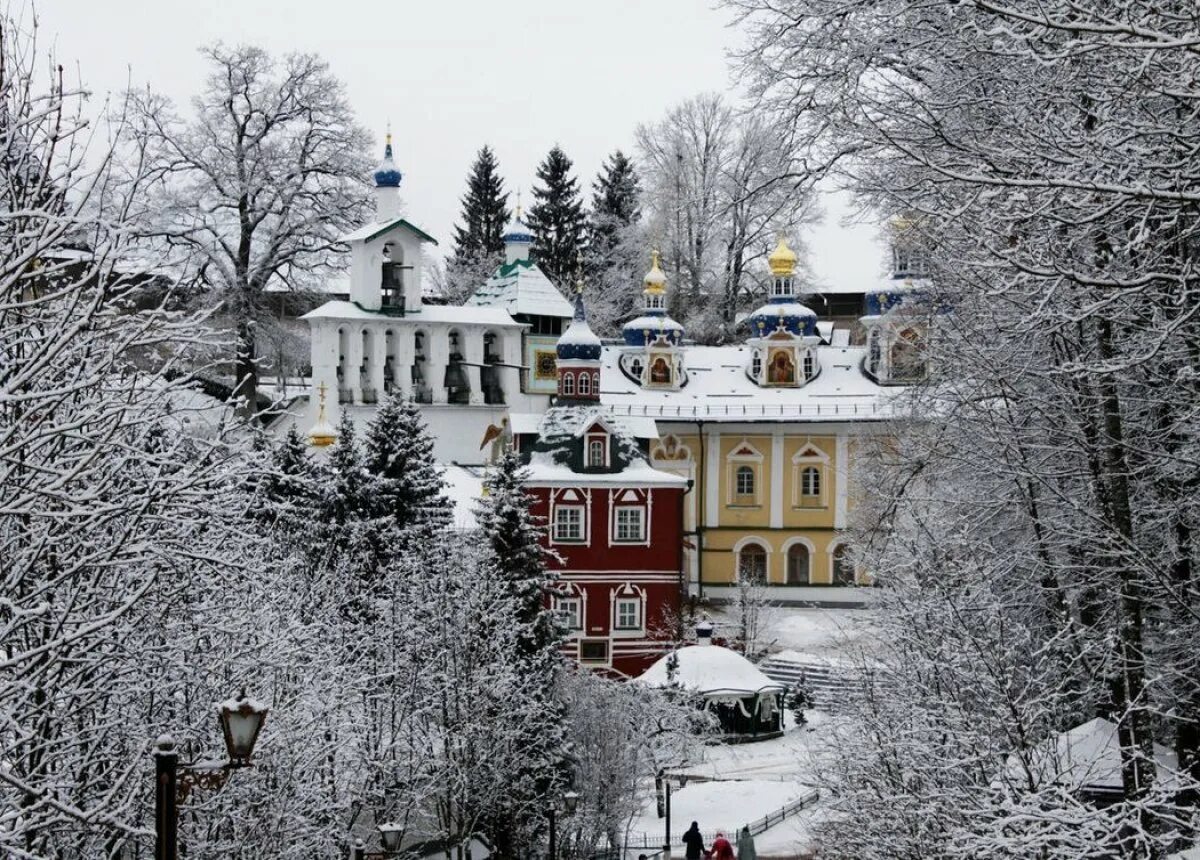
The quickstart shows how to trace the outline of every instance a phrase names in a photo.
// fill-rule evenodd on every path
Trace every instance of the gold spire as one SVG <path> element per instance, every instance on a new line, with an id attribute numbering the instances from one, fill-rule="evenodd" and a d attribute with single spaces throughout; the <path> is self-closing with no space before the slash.
<path id="1" fill-rule="evenodd" d="M 789 277 L 793 275 L 798 257 L 788 246 L 785 237 L 780 233 L 777 246 L 768 257 L 768 264 L 772 273 L 776 277 Z"/>
<path id="2" fill-rule="evenodd" d="M 336 431 L 329 425 L 326 413 L 326 402 L 327 384 L 322 381 L 318 387 L 319 405 L 317 420 L 309 434 L 310 443 L 316 447 L 326 447 L 333 444 L 337 439 Z"/>
<path id="3" fill-rule="evenodd" d="M 667 282 L 665 274 L 660 267 L 660 257 L 658 249 L 652 249 L 652 265 L 649 271 L 645 275 L 643 283 L 645 293 L 658 294 L 665 292 Z"/>

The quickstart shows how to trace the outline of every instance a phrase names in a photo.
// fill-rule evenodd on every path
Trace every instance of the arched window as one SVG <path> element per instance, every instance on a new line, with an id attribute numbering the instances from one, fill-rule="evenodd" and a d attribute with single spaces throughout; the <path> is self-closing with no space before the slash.
<path id="1" fill-rule="evenodd" d="M 794 543 L 787 549 L 787 563 L 786 580 L 788 585 L 807 585 L 810 581 L 811 555 L 807 546 L 800 543 Z"/>
<path id="2" fill-rule="evenodd" d="M 764 547 L 754 542 L 746 545 L 739 551 L 737 561 L 737 573 L 739 581 L 756 584 L 765 584 L 767 580 L 767 553 Z"/>
<path id="3" fill-rule="evenodd" d="M 806 380 L 812 378 L 815 374 L 815 354 L 810 350 L 804 354 L 803 361 L 803 373 Z"/>
<path id="4" fill-rule="evenodd" d="M 821 494 L 821 476 L 820 469 L 815 466 L 809 466 L 803 468 L 801 472 L 801 495 L 805 497 L 814 498 L 819 498 Z"/>
<path id="5" fill-rule="evenodd" d="M 834 585 L 849 586 L 857 584 L 854 566 L 849 556 L 848 547 L 844 544 L 840 544 L 833 550 L 832 563 L 832 577 Z"/>
<path id="6" fill-rule="evenodd" d="M 590 374 L 584 373 L 580 374 L 578 390 L 579 395 L 590 395 L 591 391 L 591 383 Z"/>
<path id="7" fill-rule="evenodd" d="M 630 361 L 630 371 L 632 375 L 640 380 L 642 375 L 642 371 L 643 367 L 640 359 L 635 358 Z"/>
<path id="8" fill-rule="evenodd" d="M 755 484 L 755 471 L 753 467 L 748 465 L 742 465 L 737 468 L 735 474 L 735 495 L 740 496 L 754 496 L 756 491 Z"/>
<path id="9" fill-rule="evenodd" d="M 873 375 L 878 375 L 881 358 L 881 354 L 880 337 L 877 329 L 871 332 L 869 341 L 868 364 L 868 371 Z"/>
<path id="10" fill-rule="evenodd" d="M 574 378 L 573 374 L 565 373 L 562 378 L 561 386 L 563 396 L 574 396 Z"/>
<path id="11" fill-rule="evenodd" d="M 591 438 L 588 443 L 587 467 L 600 468 L 605 466 L 605 441 L 601 438 Z"/>
<path id="12" fill-rule="evenodd" d="M 762 370 L 762 356 L 760 351 L 755 350 L 752 357 L 752 367 L 751 369 L 752 375 L 756 381 L 760 379 Z"/>
<path id="13" fill-rule="evenodd" d="M 900 332 L 890 348 L 891 377 L 898 381 L 916 382 L 924 378 L 926 374 L 922 333 L 913 328 L 907 328 Z"/>

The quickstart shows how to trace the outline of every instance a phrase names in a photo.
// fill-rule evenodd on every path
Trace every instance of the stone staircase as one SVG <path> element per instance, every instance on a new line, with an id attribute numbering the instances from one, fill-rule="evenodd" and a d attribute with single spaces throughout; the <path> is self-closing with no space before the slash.
<path id="1" fill-rule="evenodd" d="M 786 685 L 790 690 L 803 677 L 813 708 L 830 712 L 840 711 L 855 698 L 862 695 L 862 675 L 856 668 L 850 665 L 779 655 L 768 655 L 758 664 L 758 668 L 771 679 Z"/>

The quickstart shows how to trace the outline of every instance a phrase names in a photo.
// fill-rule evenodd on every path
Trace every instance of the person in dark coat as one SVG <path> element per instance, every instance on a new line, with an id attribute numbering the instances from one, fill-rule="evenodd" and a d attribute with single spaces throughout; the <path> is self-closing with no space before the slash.
<path id="1" fill-rule="evenodd" d="M 682 838 L 685 848 L 685 856 L 686 860 L 699 860 L 704 852 L 703 838 L 699 830 L 697 821 L 693 821 L 690 827 L 685 833 Z"/>

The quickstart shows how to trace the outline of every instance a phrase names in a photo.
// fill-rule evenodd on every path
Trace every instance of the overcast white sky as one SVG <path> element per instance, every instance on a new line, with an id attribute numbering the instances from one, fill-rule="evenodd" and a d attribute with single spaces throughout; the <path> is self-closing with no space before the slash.
<path id="1" fill-rule="evenodd" d="M 729 15 L 706 0 L 438 0 L 374 2 L 363 0 L 123 0 L 39 0 L 42 47 L 53 46 L 61 63 L 80 66 L 84 80 L 96 93 L 121 89 L 131 80 L 184 102 L 198 89 L 205 71 L 196 47 L 215 40 L 256 43 L 277 54 L 295 50 L 320 52 L 343 81 L 361 121 L 378 134 L 380 151 L 385 125 L 391 120 L 398 165 L 405 175 L 402 191 L 409 216 L 449 248 L 470 161 L 485 142 L 495 149 L 509 189 L 524 188 L 526 202 L 537 164 L 556 141 L 574 161 L 582 184 L 587 188 L 606 154 L 619 147 L 631 152 L 635 125 L 658 118 L 670 105 L 699 92 L 732 88 L 725 53 L 740 37 L 727 26 Z M 817 276 L 832 288 L 855 289 L 877 280 L 881 253 L 872 228 L 840 226 L 843 201 L 832 199 L 825 223 L 808 234 Z"/>

